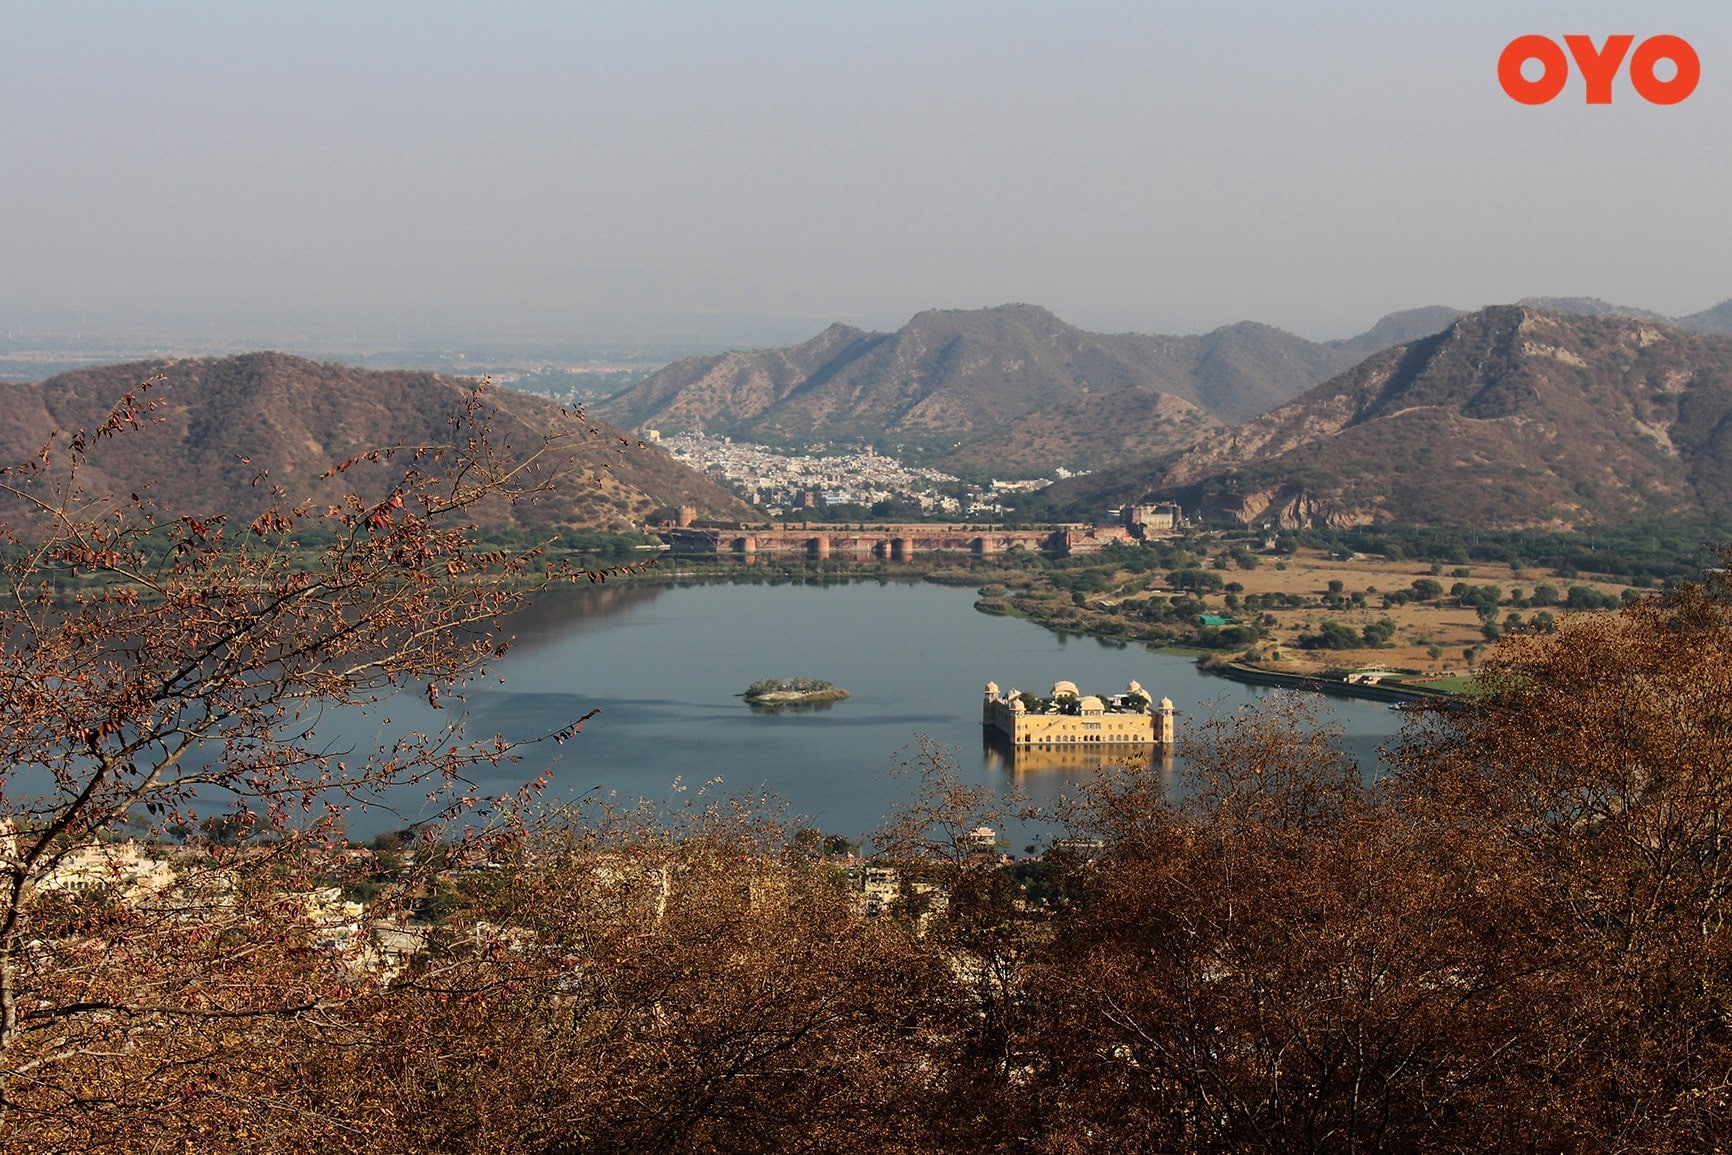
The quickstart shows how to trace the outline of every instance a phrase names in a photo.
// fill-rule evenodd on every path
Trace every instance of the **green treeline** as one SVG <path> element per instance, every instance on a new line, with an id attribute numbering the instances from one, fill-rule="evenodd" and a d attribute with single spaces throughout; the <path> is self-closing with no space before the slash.
<path id="1" fill-rule="evenodd" d="M 1694 578 L 1703 567 L 1715 565 L 1721 544 L 1732 537 L 1732 528 L 1722 523 L 1650 521 L 1568 532 L 1471 530 L 1421 527 L 1363 527 L 1351 529 L 1282 531 L 1278 536 L 1282 548 L 1312 547 L 1331 551 L 1381 554 L 1393 560 L 1416 559 L 1454 565 L 1482 562 L 1508 563 L 1555 570 L 1566 576 L 1590 573 L 1644 587 L 1669 580 Z"/>
<path id="2" fill-rule="evenodd" d="M 744 693 L 746 698 L 760 697 L 765 695 L 794 693 L 815 695 L 836 692 L 836 687 L 827 680 L 800 677 L 792 678 L 764 678 L 753 682 Z"/>

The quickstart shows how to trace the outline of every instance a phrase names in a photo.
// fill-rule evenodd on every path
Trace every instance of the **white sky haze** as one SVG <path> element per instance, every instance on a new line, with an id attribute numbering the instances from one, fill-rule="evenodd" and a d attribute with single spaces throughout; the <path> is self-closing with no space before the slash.
<path id="1" fill-rule="evenodd" d="M 131 326 L 405 325 L 593 334 L 677 330 L 701 318 L 744 341 L 842 319 L 884 329 L 920 309 L 1034 301 L 1087 328 L 1179 332 L 1253 318 L 1318 338 L 1353 334 L 1389 310 L 1438 303 L 1467 308 L 1528 295 L 1591 295 L 1680 315 L 1732 296 L 1728 131 L 1732 122 L 1732 7 L 1721 3 L 1170 3 L 1072 2 L 455 4 L 352 1 L 337 4 L 133 3 L 91 0 L 0 7 L 0 324 Z M 1620 75 L 1611 106 L 1587 107 L 1578 75 L 1552 105 L 1519 106 L 1496 86 L 1502 45 L 1528 32 L 1685 36 L 1703 61 L 1697 93 L 1671 108 L 1645 104 Z"/>

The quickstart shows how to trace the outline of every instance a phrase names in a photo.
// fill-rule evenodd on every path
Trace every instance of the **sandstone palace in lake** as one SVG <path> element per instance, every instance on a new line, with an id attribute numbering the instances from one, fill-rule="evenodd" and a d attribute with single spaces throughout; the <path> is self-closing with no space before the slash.
<path id="1" fill-rule="evenodd" d="M 1075 682 L 1057 681 L 1046 698 L 1013 689 L 1001 695 L 997 683 L 986 683 L 982 724 L 1016 747 L 1092 744 L 1151 745 L 1173 745 L 1175 708 L 1170 699 L 1162 698 L 1157 706 L 1137 682 L 1130 682 L 1123 693 L 1115 695 L 1081 695 Z"/>

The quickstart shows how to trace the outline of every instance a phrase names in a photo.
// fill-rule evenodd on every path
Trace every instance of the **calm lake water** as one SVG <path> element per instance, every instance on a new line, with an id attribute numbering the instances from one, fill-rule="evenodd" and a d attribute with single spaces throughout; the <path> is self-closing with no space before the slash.
<path id="1" fill-rule="evenodd" d="M 550 766 L 557 796 L 610 793 L 620 800 L 689 798 L 700 786 L 720 794 L 774 793 L 811 826 L 853 837 L 870 832 L 911 787 L 890 772 L 925 737 L 949 750 L 965 780 L 1003 789 L 1017 783 L 1035 804 L 1050 804 L 1094 771 L 1084 766 L 1017 766 L 983 743 L 979 706 L 986 681 L 1044 693 L 1060 678 L 1077 682 L 1084 692 L 1120 691 L 1133 678 L 1155 697 L 1169 696 L 1187 721 L 1234 709 L 1271 692 L 1202 674 L 1189 658 L 1151 652 L 1140 645 L 1060 635 L 1023 620 L 978 614 L 973 590 L 911 582 L 865 582 L 825 586 L 716 584 L 675 587 L 620 584 L 548 595 L 512 622 L 516 641 L 489 681 L 468 691 L 469 734 L 522 740 L 553 732 L 596 707 L 602 712 L 565 744 L 536 747 L 516 770 L 481 782 L 491 794 L 505 792 Z M 757 711 L 736 696 L 754 680 L 771 676 L 827 678 L 852 696 L 825 709 Z M 1374 765 L 1377 747 L 1399 729 L 1400 716 L 1380 703 L 1333 699 L 1328 704 L 1363 765 Z M 351 832 L 363 836 L 394 824 L 387 814 L 354 815 Z M 398 700 L 395 723 L 427 724 L 430 711 Z M 1026 831 L 1011 830 L 1020 847 Z"/>

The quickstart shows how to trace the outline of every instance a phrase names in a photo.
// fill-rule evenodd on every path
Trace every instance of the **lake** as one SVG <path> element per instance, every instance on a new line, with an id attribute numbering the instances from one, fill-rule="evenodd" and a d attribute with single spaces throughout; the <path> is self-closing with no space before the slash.
<path id="1" fill-rule="evenodd" d="M 1001 752 L 983 745 L 980 712 L 985 682 L 1046 693 L 1059 678 L 1077 682 L 1084 692 L 1118 692 L 1134 679 L 1156 698 L 1172 697 L 1183 723 L 1237 708 L 1272 692 L 1201 673 L 1190 658 L 1152 652 L 1140 644 L 1066 636 L 1020 619 L 984 615 L 973 610 L 975 590 L 914 582 L 865 581 L 824 586 L 731 584 L 671 586 L 624 583 L 546 594 L 511 622 L 516 639 L 506 658 L 466 695 L 470 735 L 523 740 L 556 731 L 594 708 L 602 711 L 565 744 L 536 746 L 516 770 L 481 781 L 488 793 L 501 793 L 551 767 L 555 796 L 608 793 L 621 800 L 688 798 L 701 787 L 720 794 L 774 793 L 809 825 L 854 837 L 870 832 L 910 788 L 890 772 L 925 737 L 952 752 L 963 780 L 1004 789 L 1015 781 L 1036 805 L 1050 805 L 1094 771 L 1082 766 L 1012 765 Z M 827 707 L 765 712 L 737 697 L 756 678 L 797 676 L 827 679 L 852 695 Z M 1380 703 L 1331 698 L 1327 703 L 1363 766 L 1375 764 L 1377 747 L 1400 729 L 1400 715 Z M 396 723 L 429 724 L 429 708 L 404 698 L 392 704 Z M 366 836 L 393 823 L 378 812 L 351 818 L 351 833 Z"/>

